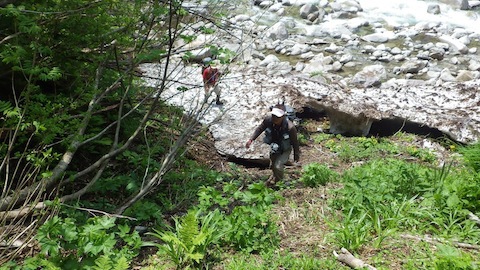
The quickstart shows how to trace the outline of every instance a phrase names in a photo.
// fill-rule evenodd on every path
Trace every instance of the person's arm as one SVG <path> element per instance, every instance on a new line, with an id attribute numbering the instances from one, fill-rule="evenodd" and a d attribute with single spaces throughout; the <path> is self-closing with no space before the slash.
<path id="1" fill-rule="evenodd" d="M 208 67 L 206 68 L 205 68 L 202 74 L 203 83 L 206 84 L 208 80 L 207 78 L 208 72 L 209 67 Z"/>
<path id="2" fill-rule="evenodd" d="M 214 85 L 218 84 L 219 81 L 222 74 L 222 73 L 217 67 L 217 69 L 213 77 L 213 83 Z"/>
<path id="3" fill-rule="evenodd" d="M 256 128 L 254 132 L 250 138 L 247 142 L 246 144 L 246 148 L 249 148 L 252 142 L 268 127 L 268 117 L 264 119 L 260 125 Z"/>

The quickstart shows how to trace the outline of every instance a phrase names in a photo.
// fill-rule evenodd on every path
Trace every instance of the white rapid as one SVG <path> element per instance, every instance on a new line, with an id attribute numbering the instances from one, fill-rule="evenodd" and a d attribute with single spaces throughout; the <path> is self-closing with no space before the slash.
<path id="1" fill-rule="evenodd" d="M 364 11 L 359 15 L 373 22 L 384 21 L 391 26 L 409 26 L 414 25 L 420 22 L 427 22 L 440 23 L 451 26 L 453 28 L 459 27 L 476 33 L 480 33 L 480 9 L 468 11 L 460 10 L 460 0 L 456 1 L 435 1 L 431 0 L 427 1 L 415 0 L 358 0 Z M 439 4 L 441 14 L 431 14 L 427 12 L 427 7 L 432 4 Z"/>

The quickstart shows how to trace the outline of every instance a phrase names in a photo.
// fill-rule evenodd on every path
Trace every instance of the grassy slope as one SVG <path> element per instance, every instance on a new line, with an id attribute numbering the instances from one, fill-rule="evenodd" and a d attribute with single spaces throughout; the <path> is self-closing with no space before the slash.
<path id="1" fill-rule="evenodd" d="M 348 232 L 350 238 L 366 239 L 366 243 L 361 243 L 360 247 L 352 252 L 358 258 L 380 269 L 431 269 L 433 260 L 440 260 L 440 255 L 436 255 L 441 245 L 402 237 L 403 233 L 423 238 L 424 226 L 418 232 L 401 230 L 381 231 L 377 230 L 378 235 L 363 236 L 356 230 L 369 229 L 375 224 L 362 224 L 347 226 L 348 219 L 340 210 L 332 208 L 332 201 L 337 200 L 331 191 L 341 189 L 340 177 L 343 173 L 359 167 L 375 159 L 385 160 L 391 158 L 429 167 L 437 167 L 441 164 L 452 162 L 460 167 L 459 155 L 454 150 L 455 144 L 443 139 L 437 140 L 422 136 L 400 132 L 390 137 L 378 138 L 364 138 L 336 136 L 318 132 L 316 128 L 328 126 L 328 119 L 318 121 L 308 120 L 302 124 L 302 161 L 303 169 L 307 164 L 319 163 L 338 173 L 337 177 L 325 186 L 307 187 L 300 181 L 303 171 L 297 167 L 287 167 L 288 186 L 281 182 L 276 188 L 283 197 L 274 207 L 274 215 L 277 219 L 278 231 L 281 238 L 279 248 L 272 254 L 252 254 L 224 253 L 222 260 L 215 265 L 214 269 L 273 269 L 318 269 L 319 265 L 322 269 L 350 269 L 343 264 L 338 262 L 333 254 L 343 246 L 337 235 Z M 203 151 L 195 146 L 196 151 L 193 156 L 199 161 L 217 169 L 228 168 L 227 161 L 212 152 L 210 147 L 204 147 Z M 267 169 L 241 167 L 242 172 L 254 181 L 266 178 L 271 172 Z M 472 261 L 470 258 L 479 258 L 478 249 L 454 249 L 452 256 L 458 260 Z M 459 238 L 453 231 L 442 235 L 442 227 L 434 235 L 440 234 L 444 237 Z M 158 261 L 149 267 L 159 268 Z M 451 269 L 470 269 L 457 266 Z M 472 231 L 478 235 L 479 231 L 478 227 Z M 378 211 L 389 212 L 387 204 L 386 209 Z M 456 255 L 455 251 L 464 252 Z M 478 259 L 473 259 L 473 262 L 478 263 Z"/>

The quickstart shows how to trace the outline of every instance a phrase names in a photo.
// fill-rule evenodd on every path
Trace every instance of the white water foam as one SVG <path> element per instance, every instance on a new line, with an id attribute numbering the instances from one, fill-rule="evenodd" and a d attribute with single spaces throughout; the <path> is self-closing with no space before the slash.
<path id="1" fill-rule="evenodd" d="M 361 6 L 365 10 L 362 13 L 363 17 L 373 22 L 383 20 L 392 26 L 403 25 L 414 25 L 419 22 L 430 22 L 446 24 L 455 27 L 463 28 L 474 33 L 480 33 L 480 11 L 476 10 L 465 11 L 460 9 L 460 1 L 448 4 L 435 1 L 403 0 L 358 0 Z M 439 4 L 441 14 L 431 14 L 427 12 L 428 6 L 432 4 Z"/>

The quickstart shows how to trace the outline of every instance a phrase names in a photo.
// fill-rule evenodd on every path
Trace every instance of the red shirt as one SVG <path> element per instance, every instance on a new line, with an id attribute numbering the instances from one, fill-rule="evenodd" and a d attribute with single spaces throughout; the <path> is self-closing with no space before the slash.
<path id="1" fill-rule="evenodd" d="M 205 69 L 202 74 L 204 83 L 211 85 L 215 85 L 217 83 L 220 73 L 217 68 L 213 68 L 209 66 L 210 67 L 205 68 Z"/>

